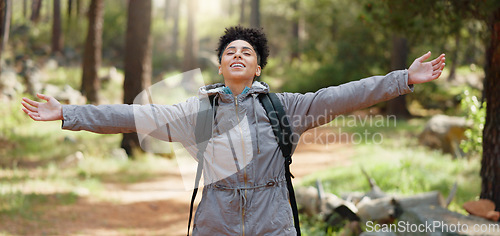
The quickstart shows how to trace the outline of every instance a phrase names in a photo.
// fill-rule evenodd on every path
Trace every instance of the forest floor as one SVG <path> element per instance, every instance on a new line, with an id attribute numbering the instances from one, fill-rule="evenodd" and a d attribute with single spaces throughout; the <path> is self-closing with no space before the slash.
<path id="1" fill-rule="evenodd" d="M 79 197 L 73 204 L 60 204 L 57 193 L 52 194 L 47 190 L 48 200 L 43 204 L 33 206 L 32 212 L 37 215 L 29 217 L 0 217 L 0 232 L 16 235 L 185 235 L 187 230 L 187 224 L 189 213 L 189 205 L 192 192 L 185 190 L 180 171 L 173 168 L 160 176 L 144 181 L 132 183 L 105 183 L 103 192 L 97 198 L 92 195 L 85 197 Z M 319 140 L 311 135 L 303 135 L 311 139 L 302 139 L 295 153 L 291 171 L 295 176 L 294 183 L 296 187 L 306 175 L 332 167 L 346 166 L 350 164 L 350 159 L 354 154 L 354 150 L 351 145 L 345 142 L 336 142 L 325 145 L 327 140 Z M 319 128 L 314 131 L 316 135 L 329 131 Z M 198 202 L 201 197 L 196 197 Z"/>

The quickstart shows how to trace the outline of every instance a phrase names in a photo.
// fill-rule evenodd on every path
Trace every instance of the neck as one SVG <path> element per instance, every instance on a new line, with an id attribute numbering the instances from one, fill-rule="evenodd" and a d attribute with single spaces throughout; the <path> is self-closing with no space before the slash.
<path id="1" fill-rule="evenodd" d="M 226 86 L 230 88 L 232 93 L 236 96 L 242 93 L 242 92 L 245 88 L 246 87 L 251 87 L 253 82 L 253 80 L 248 80 L 250 81 L 227 81 L 225 82 Z"/>

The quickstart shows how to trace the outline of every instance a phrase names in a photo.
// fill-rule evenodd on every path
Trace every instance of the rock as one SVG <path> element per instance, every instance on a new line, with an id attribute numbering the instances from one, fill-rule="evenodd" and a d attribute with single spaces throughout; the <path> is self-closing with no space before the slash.
<path id="1" fill-rule="evenodd" d="M 469 201 L 464 203 L 463 206 L 464 208 L 469 214 L 481 217 L 490 220 L 494 221 L 498 221 L 500 217 L 500 213 L 495 211 L 495 203 L 488 199 L 479 199 L 481 200 L 473 201 Z"/>
<path id="2" fill-rule="evenodd" d="M 111 157 L 114 159 L 121 161 L 126 161 L 128 160 L 128 156 L 126 152 L 123 148 L 114 148 L 116 149 L 112 149 L 111 153 Z"/>
<path id="3" fill-rule="evenodd" d="M 22 93 L 24 89 L 23 90 L 23 85 L 17 80 L 17 76 L 14 70 L 10 68 L 6 67 L 4 67 L 0 73 L 0 100 L 11 100 L 15 98 L 17 93 Z"/>
<path id="4" fill-rule="evenodd" d="M 89 195 L 90 193 L 89 189 L 84 187 L 76 187 L 72 192 L 78 196 L 83 197 L 85 197 Z"/>
<path id="5" fill-rule="evenodd" d="M 117 67 L 110 67 L 107 75 L 100 78 L 101 82 L 105 83 L 109 83 L 111 81 L 118 83 L 123 83 L 124 78 L 123 74 L 119 73 L 116 68 Z"/>
<path id="6" fill-rule="evenodd" d="M 455 158 L 464 156 L 463 150 L 461 150 L 459 145 L 461 141 L 465 139 L 464 131 L 469 127 L 464 117 L 455 117 L 443 115 L 436 115 L 429 120 L 421 134 L 419 136 L 419 140 L 420 144 L 427 146 L 434 149 L 439 149 L 446 153 L 452 154 Z"/>
<path id="7" fill-rule="evenodd" d="M 397 217 L 397 208 L 398 208 L 396 200 L 392 197 L 387 197 L 375 199 L 371 199 L 368 197 L 364 197 L 356 206 L 358 210 L 357 215 L 361 218 L 362 222 L 372 221 L 376 221 L 391 222 Z"/>
<path id="8" fill-rule="evenodd" d="M 75 166 L 77 166 L 79 162 L 83 160 L 84 158 L 84 156 L 82 152 L 80 151 L 78 151 L 66 157 L 62 163 L 61 162 L 60 167 L 65 168 Z"/>
<path id="9" fill-rule="evenodd" d="M 86 102 L 86 98 L 78 91 L 72 88 L 71 86 L 67 85 L 64 86 L 64 89 L 61 89 L 58 87 L 50 84 L 46 84 L 44 87 L 43 92 L 48 95 L 50 95 L 54 97 L 60 102 L 64 104 L 74 104 L 72 105 L 85 104 Z"/>
<path id="10" fill-rule="evenodd" d="M 24 82 L 26 86 L 26 92 L 33 95 L 37 93 L 41 92 L 42 86 L 40 82 L 41 78 L 41 74 L 40 72 L 31 59 L 27 59 L 23 61 L 22 62 L 22 66 L 20 74 L 24 79 Z"/>
<path id="11" fill-rule="evenodd" d="M 44 68 L 49 70 L 53 70 L 57 69 L 59 65 L 58 61 L 54 58 L 52 58 L 48 59 L 45 63 Z"/>
<path id="12" fill-rule="evenodd" d="M 307 187 L 300 187 L 296 189 L 295 193 L 297 201 L 297 204 L 303 209 L 306 214 L 311 216 L 319 214 L 320 210 L 320 203 L 317 189 L 311 186 Z"/>
<path id="13" fill-rule="evenodd" d="M 74 137 L 70 136 L 65 136 L 64 138 L 64 142 L 72 144 L 75 144 L 77 141 L 78 140 Z"/>

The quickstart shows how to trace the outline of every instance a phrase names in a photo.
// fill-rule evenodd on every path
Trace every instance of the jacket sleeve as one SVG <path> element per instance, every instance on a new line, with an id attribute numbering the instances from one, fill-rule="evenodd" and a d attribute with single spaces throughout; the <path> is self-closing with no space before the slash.
<path id="1" fill-rule="evenodd" d="M 193 137 L 194 123 L 198 109 L 199 100 L 195 98 L 191 98 L 185 102 L 174 105 L 156 105 L 152 104 L 144 105 L 128 105 L 124 104 L 112 105 L 63 105 L 63 121 L 62 128 L 68 130 L 76 131 L 83 130 L 103 134 L 129 133 L 134 132 L 155 137 L 164 141 L 185 142 L 187 137 Z"/>
<path id="2" fill-rule="evenodd" d="M 307 130 L 327 123 L 333 120 L 336 116 L 356 110 L 368 107 L 380 102 L 388 100 L 409 93 L 413 91 L 413 85 L 408 85 L 408 70 L 400 70 L 394 71 L 384 76 L 376 76 L 370 77 L 357 81 L 350 82 L 339 86 L 333 86 L 321 89 L 316 92 L 303 94 L 293 93 L 282 93 L 280 97 L 295 133 L 300 135 Z"/>

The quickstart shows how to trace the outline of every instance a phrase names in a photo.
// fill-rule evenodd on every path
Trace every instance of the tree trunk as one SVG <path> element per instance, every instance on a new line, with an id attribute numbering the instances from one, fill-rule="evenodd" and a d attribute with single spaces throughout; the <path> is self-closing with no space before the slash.
<path id="1" fill-rule="evenodd" d="M 150 86 L 151 80 L 151 54 L 152 38 L 150 34 L 151 22 L 152 0 L 142 0 L 140 1 L 129 1 L 128 9 L 127 30 L 126 34 L 124 68 L 125 68 L 124 89 L 124 104 L 132 104 L 136 96 L 145 89 Z M 132 156 L 134 150 L 139 150 L 140 144 L 136 133 L 123 134 L 121 146 L 126 151 L 129 156 Z"/>
<path id="2" fill-rule="evenodd" d="M 10 25 L 12 10 L 12 0 L 3 0 L 1 1 L 0 2 L 0 33 L 1 38 L 0 47 L 0 59 L 2 54 L 7 44 L 9 36 L 10 29 Z M 0 62 L 0 72 L 1 70 L 1 59 Z"/>
<path id="3" fill-rule="evenodd" d="M 72 0 L 68 0 L 67 11 L 68 18 L 71 18 L 72 14 L 73 2 Z"/>
<path id="4" fill-rule="evenodd" d="M 458 28 L 457 31 L 455 35 L 455 48 L 450 58 L 451 58 L 451 62 L 450 73 L 447 79 L 447 81 L 451 81 L 455 80 L 456 74 L 456 69 L 458 65 L 458 57 L 459 47 L 461 39 L 460 31 Z"/>
<path id="5" fill-rule="evenodd" d="M 40 13 L 42 4 L 42 0 L 32 0 L 32 12 L 30 20 L 35 23 L 39 23 L 38 22 L 40 19 Z"/>
<path id="6" fill-rule="evenodd" d="M 164 3 L 164 21 L 167 22 L 168 20 L 172 15 L 172 1 L 174 0 L 165 0 Z"/>
<path id="7" fill-rule="evenodd" d="M 102 33 L 104 6 L 104 0 L 91 0 L 88 17 L 89 17 L 89 22 L 88 29 L 83 58 L 83 68 L 81 88 L 82 94 L 87 97 L 87 101 L 90 103 L 95 104 L 99 103 L 98 94 L 100 87 L 100 83 L 98 73 L 101 63 Z"/>
<path id="8" fill-rule="evenodd" d="M 5 28 L 4 24 L 4 20 L 6 5 L 6 1 L 8 0 L 0 0 L 0 37 L 2 40 L 3 42 L 4 32 L 4 28 Z M 3 46 L 1 42 L 0 43 L 0 73 L 2 68 L 1 65 L 1 57 L 3 50 Z"/>
<path id="9" fill-rule="evenodd" d="M 179 38 L 179 18 L 180 4 L 180 0 L 173 0 L 172 7 L 173 16 L 172 40 L 172 51 L 175 57 L 173 58 L 177 59 L 177 54 L 179 47 L 179 42 L 178 44 Z M 177 67 L 179 63 L 178 63 L 176 59 L 176 64 L 178 64 L 174 67 Z"/>
<path id="10" fill-rule="evenodd" d="M 240 25 L 244 25 L 246 20 L 245 13 L 245 6 L 246 2 L 245 0 L 241 0 L 240 7 L 240 16 L 239 23 Z"/>
<path id="11" fill-rule="evenodd" d="M 408 49 L 407 42 L 406 38 L 394 35 L 392 39 L 393 46 L 391 54 L 391 70 L 399 70 L 406 69 L 406 63 L 408 55 Z M 409 118 L 410 114 L 407 108 L 406 100 L 404 95 L 395 98 L 387 102 L 387 115 L 394 115 L 398 118 Z"/>
<path id="12" fill-rule="evenodd" d="M 75 0 L 76 2 L 76 15 L 78 19 L 81 14 L 82 12 L 82 4 L 81 0 Z"/>
<path id="13" fill-rule="evenodd" d="M 23 19 L 26 19 L 27 15 L 27 7 L 28 3 L 27 1 L 29 0 L 23 0 Z"/>
<path id="14" fill-rule="evenodd" d="M 53 15 L 52 36 L 52 54 L 54 55 L 62 52 L 63 42 L 62 35 L 61 22 L 60 1 L 61 0 L 53 0 Z"/>
<path id="15" fill-rule="evenodd" d="M 260 0 L 251 0 L 251 9 L 250 22 L 250 26 L 255 28 L 259 28 L 261 23 L 260 20 Z"/>
<path id="16" fill-rule="evenodd" d="M 197 55 L 198 47 L 196 39 L 195 21 L 196 9 L 196 0 L 187 0 L 188 14 L 188 22 L 187 27 L 186 42 L 184 51 L 183 72 L 188 71 L 197 68 Z"/>
<path id="17" fill-rule="evenodd" d="M 500 122 L 500 48 L 500 8 L 496 8 L 493 12 L 491 20 L 489 23 L 489 28 L 491 35 L 489 45 L 486 51 L 485 82 L 485 97 L 487 105 L 486 110 L 486 120 L 483 132 L 483 154 L 480 173 L 482 180 L 481 198 L 490 199 L 496 204 L 496 211 L 500 211 Z"/>
<path id="18" fill-rule="evenodd" d="M 234 15 L 235 9 L 235 5 L 234 0 L 226 0 L 221 2 L 221 5 L 226 5 L 224 13 L 225 15 L 225 17 L 232 17 L 230 16 Z"/>
<path id="19" fill-rule="evenodd" d="M 290 56 L 292 61 L 299 58 L 299 25 L 298 8 L 299 2 L 298 0 L 294 0 L 292 4 L 292 8 L 295 14 L 295 17 L 293 18 L 292 25 L 292 47 L 291 54 Z"/>

